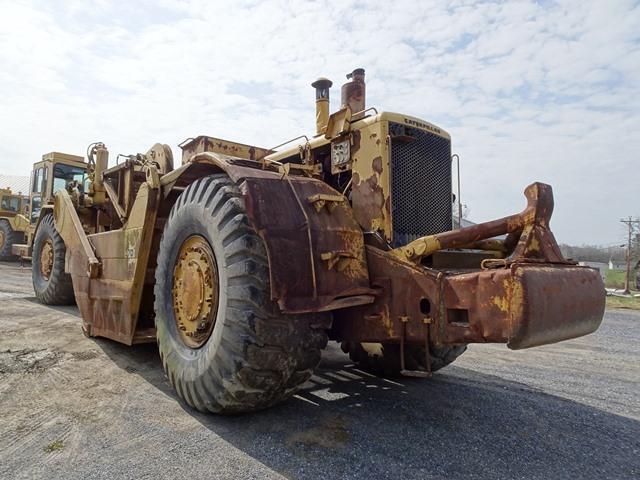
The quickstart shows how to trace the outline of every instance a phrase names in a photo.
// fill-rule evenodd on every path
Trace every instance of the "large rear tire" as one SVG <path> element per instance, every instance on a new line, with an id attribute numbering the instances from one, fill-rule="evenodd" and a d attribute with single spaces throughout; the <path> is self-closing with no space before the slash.
<path id="1" fill-rule="evenodd" d="M 364 370 L 383 377 L 396 377 L 400 375 L 401 369 L 399 344 L 363 344 L 355 342 L 342 342 L 342 350 L 348 354 L 351 360 Z M 431 363 L 431 371 L 434 372 L 450 364 L 466 350 L 466 344 L 457 346 L 444 346 L 440 347 L 430 346 L 429 350 Z M 427 371 L 426 351 L 424 346 L 412 345 L 406 345 L 405 352 L 405 370 Z"/>
<path id="2" fill-rule="evenodd" d="M 40 223 L 35 235 L 32 254 L 32 278 L 35 295 L 41 303 L 49 305 L 73 305 L 75 301 L 71 276 L 65 272 L 65 263 L 66 247 L 63 240 L 55 228 L 53 214 L 46 214 Z"/>
<path id="3" fill-rule="evenodd" d="M 160 244 L 156 272 L 155 299 L 155 317 L 158 345 L 164 369 L 178 394 L 187 404 L 202 412 L 227 413 L 250 411 L 268 407 L 289 397 L 309 378 L 320 360 L 321 349 L 326 346 L 331 317 L 327 314 L 283 315 L 270 297 L 268 260 L 262 240 L 249 224 L 242 194 L 224 173 L 198 179 L 183 192 L 172 209 L 166 224 Z"/>
<path id="4" fill-rule="evenodd" d="M 0 259 L 6 260 L 14 258 L 11 252 L 12 246 L 16 241 L 16 232 L 12 229 L 10 223 L 3 219 L 0 222 Z"/>

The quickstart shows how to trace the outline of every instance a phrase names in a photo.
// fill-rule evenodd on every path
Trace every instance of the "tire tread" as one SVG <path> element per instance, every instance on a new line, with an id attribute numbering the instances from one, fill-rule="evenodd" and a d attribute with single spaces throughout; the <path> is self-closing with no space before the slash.
<path id="1" fill-rule="evenodd" d="M 53 215 L 49 213 L 44 216 L 39 225 L 34 239 L 32 259 L 32 275 L 34 290 L 37 299 L 42 303 L 48 305 L 74 305 L 75 299 L 71 276 L 64 271 L 66 247 L 62 238 L 56 230 Z M 50 237 L 53 245 L 54 259 L 52 270 L 48 280 L 41 278 L 39 259 L 40 257 L 40 250 L 47 236 Z M 46 282 L 44 286 L 41 283 Z"/>
<path id="2" fill-rule="evenodd" d="M 157 338 L 165 370 L 178 395 L 191 406 L 203 412 L 232 413 L 262 409 L 282 401 L 294 393 L 300 384 L 310 378 L 320 359 L 320 351 L 327 343 L 327 331 L 331 323 L 330 314 L 282 315 L 270 297 L 268 261 L 262 240 L 249 224 L 242 196 L 237 186 L 224 174 L 215 174 L 196 181 L 184 191 L 172 209 L 160 243 L 155 291 Z M 171 275 L 166 256 L 170 246 L 167 232 L 173 219 L 189 204 L 197 204 L 218 228 L 225 259 L 217 259 L 219 267 L 227 270 L 226 313 L 216 321 L 224 322 L 222 334 L 213 359 L 200 375 L 180 370 L 195 368 L 186 362 L 180 363 L 180 355 L 171 355 L 168 329 L 163 326 L 163 321 L 174 321 L 166 315 L 162 316 L 163 300 L 169 288 L 166 278 Z"/>

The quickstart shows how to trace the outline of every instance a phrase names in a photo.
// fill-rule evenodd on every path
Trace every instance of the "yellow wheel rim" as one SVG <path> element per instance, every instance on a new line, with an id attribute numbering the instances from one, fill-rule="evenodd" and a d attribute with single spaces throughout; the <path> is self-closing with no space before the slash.
<path id="1" fill-rule="evenodd" d="M 217 266 L 211 247 L 205 238 L 199 235 L 193 235 L 185 240 L 180 248 L 173 272 L 172 302 L 177 330 L 183 343 L 190 348 L 199 348 L 208 340 L 215 324 L 218 306 L 218 296 L 219 284 Z"/>
<path id="2" fill-rule="evenodd" d="M 44 243 L 40 255 L 40 270 L 43 277 L 48 280 L 51 274 L 53 267 L 54 256 L 54 252 L 53 245 L 51 239 L 47 239 Z"/>

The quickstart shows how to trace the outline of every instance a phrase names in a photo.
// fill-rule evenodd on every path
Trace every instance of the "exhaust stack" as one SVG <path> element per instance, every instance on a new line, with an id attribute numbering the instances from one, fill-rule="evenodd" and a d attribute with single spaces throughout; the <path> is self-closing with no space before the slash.
<path id="1" fill-rule="evenodd" d="M 329 104 L 329 90 L 332 85 L 332 81 L 322 76 L 310 85 L 316 90 L 316 134 L 319 135 L 325 133 L 330 113 L 329 112 L 330 105 Z"/>
<path id="2" fill-rule="evenodd" d="M 341 108 L 350 107 L 353 119 L 356 120 L 363 117 L 363 112 L 365 109 L 365 93 L 366 89 L 365 84 L 365 70 L 362 68 L 357 68 L 346 76 L 350 81 L 344 84 L 343 85 L 341 91 Z"/>

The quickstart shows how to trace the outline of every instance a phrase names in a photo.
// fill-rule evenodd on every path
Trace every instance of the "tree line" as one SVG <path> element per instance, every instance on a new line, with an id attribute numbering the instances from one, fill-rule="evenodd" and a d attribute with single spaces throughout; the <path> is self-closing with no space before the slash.
<path id="1" fill-rule="evenodd" d="M 563 257 L 578 261 L 601 262 L 606 263 L 610 261 L 623 264 L 626 260 L 626 245 L 621 247 L 622 244 L 614 246 L 586 245 L 577 246 L 565 244 L 559 244 Z M 635 265 L 640 259 L 640 234 L 633 240 L 631 252 L 632 262 Z"/>

